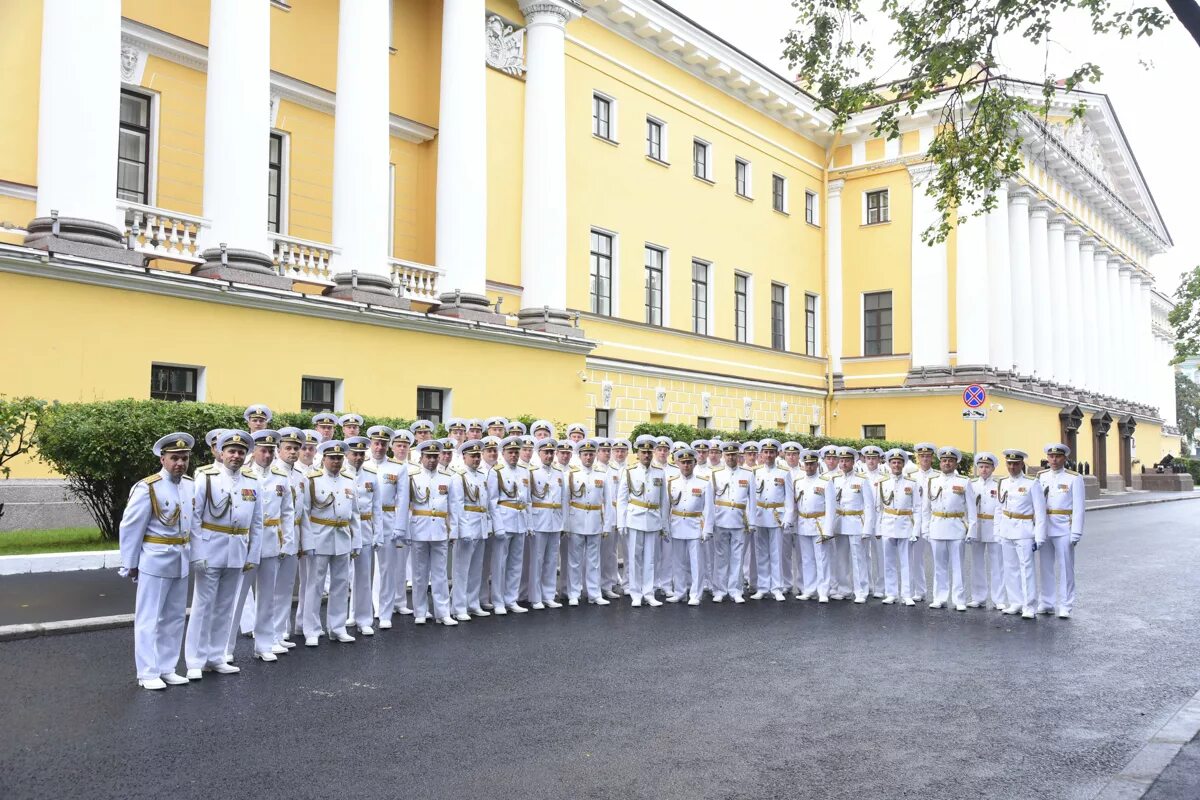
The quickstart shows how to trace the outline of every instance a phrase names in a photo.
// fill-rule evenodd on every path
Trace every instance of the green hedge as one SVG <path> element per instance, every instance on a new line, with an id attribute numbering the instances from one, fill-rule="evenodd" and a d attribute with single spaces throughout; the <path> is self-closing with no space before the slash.
<path id="1" fill-rule="evenodd" d="M 1177 457 L 1174 463 L 1182 464 L 1193 478 L 1196 485 L 1200 487 L 1200 458 L 1184 457 Z"/>

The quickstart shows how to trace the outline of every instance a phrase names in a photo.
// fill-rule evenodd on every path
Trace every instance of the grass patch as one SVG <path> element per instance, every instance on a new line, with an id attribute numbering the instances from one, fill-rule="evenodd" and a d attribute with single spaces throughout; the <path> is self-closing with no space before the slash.
<path id="1" fill-rule="evenodd" d="M 118 542 L 105 540 L 101 536 L 100 530 L 94 526 L 45 530 L 27 530 L 0 532 L 0 556 L 105 550 L 113 550 L 118 548 Z"/>

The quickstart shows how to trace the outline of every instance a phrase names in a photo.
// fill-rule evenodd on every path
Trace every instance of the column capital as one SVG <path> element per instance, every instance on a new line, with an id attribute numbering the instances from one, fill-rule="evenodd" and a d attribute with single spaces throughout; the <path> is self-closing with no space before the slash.
<path id="1" fill-rule="evenodd" d="M 1010 205 L 1023 205 L 1028 206 L 1034 194 L 1026 187 L 1020 186 L 1021 187 L 1010 188 L 1008 195 L 1008 201 Z"/>
<path id="2" fill-rule="evenodd" d="M 1065 230 L 1070 220 L 1066 215 L 1056 211 L 1049 216 L 1049 228 L 1063 228 L 1065 236 Z"/>
<path id="3" fill-rule="evenodd" d="M 1072 221 L 1068 219 L 1064 231 L 1064 237 L 1069 240 L 1072 239 L 1080 240 L 1080 245 L 1082 245 L 1083 235 L 1083 228 Z"/>
<path id="4" fill-rule="evenodd" d="M 840 197 L 845 183 L 844 179 L 836 179 L 834 180 L 830 180 L 827 184 L 827 198 L 831 198 Z"/>
<path id="5" fill-rule="evenodd" d="M 937 168 L 935 164 L 931 162 L 926 162 L 922 163 L 906 165 L 909 173 L 913 187 L 929 182 Z"/>
<path id="6" fill-rule="evenodd" d="M 1037 200 L 1032 204 L 1030 212 L 1032 218 L 1048 218 L 1051 208 L 1050 204 L 1043 200 Z"/>
<path id="7" fill-rule="evenodd" d="M 573 0 L 519 0 L 519 7 L 526 20 L 527 25 L 540 24 L 550 24 L 563 27 L 572 20 L 583 15 L 585 9 L 579 4 Z"/>

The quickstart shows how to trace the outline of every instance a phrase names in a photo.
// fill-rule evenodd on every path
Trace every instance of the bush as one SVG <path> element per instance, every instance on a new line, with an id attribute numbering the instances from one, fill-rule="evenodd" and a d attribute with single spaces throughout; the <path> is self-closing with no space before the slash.
<path id="1" fill-rule="evenodd" d="M 196 438 L 192 461 L 193 467 L 213 461 L 203 435 L 213 428 L 245 428 L 242 407 L 221 404 L 148 400 L 121 400 L 100 402 L 60 404 L 44 408 L 38 431 L 38 456 L 65 478 L 73 492 L 83 502 L 105 538 L 116 539 L 130 489 L 139 480 L 158 471 L 161 465 L 151 450 L 154 441 L 171 432 L 188 432 Z M 308 412 L 276 412 L 271 424 L 274 428 L 291 426 L 310 428 L 312 414 Z M 397 418 L 368 417 L 364 415 L 364 429 L 375 424 L 407 427 L 409 421 Z"/>
<path id="2" fill-rule="evenodd" d="M 1179 457 L 1174 460 L 1174 463 L 1182 465 L 1193 478 L 1195 484 L 1200 487 L 1200 458 L 1183 457 Z"/>
<path id="3" fill-rule="evenodd" d="M 48 405 L 45 401 L 30 397 L 19 397 L 10 399 L 0 396 L 0 475 L 7 479 L 11 471 L 6 464 L 13 459 L 28 452 L 36 447 L 41 416 Z"/>

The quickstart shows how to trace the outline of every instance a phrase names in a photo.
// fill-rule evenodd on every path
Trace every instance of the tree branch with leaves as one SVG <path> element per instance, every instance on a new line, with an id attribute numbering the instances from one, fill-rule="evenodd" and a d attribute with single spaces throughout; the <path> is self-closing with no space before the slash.
<path id="1" fill-rule="evenodd" d="M 47 405 L 46 401 L 30 397 L 7 398 L 0 395 L 0 475 L 7 479 L 11 473 L 11 468 L 7 466 L 9 462 L 27 453 L 36 446 L 41 415 Z"/>

